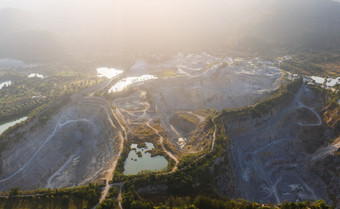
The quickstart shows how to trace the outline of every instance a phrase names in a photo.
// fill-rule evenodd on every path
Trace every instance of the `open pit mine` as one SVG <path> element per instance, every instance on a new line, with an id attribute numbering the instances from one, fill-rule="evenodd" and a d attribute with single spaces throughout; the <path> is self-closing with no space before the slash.
<path id="1" fill-rule="evenodd" d="M 176 172 L 181 156 L 207 149 L 213 150 L 217 127 L 223 127 L 223 133 L 227 138 L 227 146 L 223 147 L 223 155 L 215 158 L 212 174 L 217 192 L 222 195 L 233 198 L 243 198 L 250 201 L 280 203 L 284 201 L 299 201 L 323 199 L 329 202 L 333 201 L 326 191 L 332 191 L 339 195 L 339 179 L 335 171 L 328 171 L 333 164 L 335 170 L 339 170 L 339 159 L 333 159 L 332 155 L 339 147 L 339 140 L 331 141 L 338 136 L 324 119 L 325 100 L 312 85 L 307 85 L 299 76 L 289 74 L 279 68 L 278 62 L 270 62 L 257 58 L 249 60 L 224 56 L 214 56 L 206 53 L 188 54 L 179 53 L 167 58 L 155 56 L 149 59 L 139 59 L 130 69 L 117 70 L 113 68 L 100 68 L 101 72 L 110 74 L 105 81 L 94 86 L 76 93 L 68 101 L 52 118 L 42 125 L 34 119 L 7 138 L 10 143 L 3 152 L 1 157 L 0 190 L 5 191 L 17 186 L 22 189 L 57 188 L 84 185 L 94 181 L 112 179 L 112 174 L 123 147 L 122 143 L 131 137 L 140 138 L 148 142 L 148 136 L 135 136 L 136 130 L 148 129 L 159 142 L 161 148 L 175 163 L 170 172 Z M 291 83 L 295 85 L 284 100 L 264 108 L 262 112 L 250 110 L 263 101 L 270 100 L 282 87 Z M 215 124 L 215 130 L 208 133 L 202 129 Z M 320 175 L 320 169 L 328 170 L 326 175 Z M 231 114 L 230 110 L 239 109 L 239 114 Z M 138 157 L 133 157 L 130 161 L 138 161 Z"/>

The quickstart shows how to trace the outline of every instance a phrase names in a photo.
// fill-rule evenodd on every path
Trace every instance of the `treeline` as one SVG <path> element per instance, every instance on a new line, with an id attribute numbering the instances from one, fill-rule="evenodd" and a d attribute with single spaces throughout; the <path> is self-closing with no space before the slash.
<path id="1" fill-rule="evenodd" d="M 0 109 L 0 124 L 2 124 L 18 118 L 20 118 L 27 115 L 34 109 L 38 107 L 46 102 L 46 100 L 41 98 L 37 98 L 33 99 L 32 98 L 30 99 L 23 99 L 14 103 L 6 104 L 4 104 L 3 108 Z"/>
<path id="2" fill-rule="evenodd" d="M 119 204 L 117 199 L 119 194 L 119 187 L 117 186 L 112 186 L 109 190 L 109 194 L 107 195 L 105 200 L 101 203 L 100 204 L 97 208 L 98 209 L 118 209 L 119 207 L 118 203 Z"/>
<path id="3" fill-rule="evenodd" d="M 217 119 L 222 118 L 227 116 L 230 117 L 237 117 L 246 115 L 250 114 L 253 118 L 261 116 L 261 115 L 270 113 L 273 108 L 276 107 L 283 107 L 292 100 L 294 96 L 303 83 L 303 79 L 301 78 L 284 85 L 277 90 L 268 98 L 252 106 L 246 106 L 242 108 L 237 109 L 235 108 L 230 108 L 224 109 L 223 108 L 221 116 Z"/>
<path id="4" fill-rule="evenodd" d="M 125 139 L 124 142 L 123 149 L 118 159 L 117 163 L 113 177 L 112 181 L 115 182 L 122 182 L 126 180 L 128 178 L 123 174 L 124 170 L 125 160 L 126 160 L 130 151 L 130 149 L 131 139 L 130 141 L 128 136 L 126 141 Z"/>
<path id="5" fill-rule="evenodd" d="M 101 193 L 101 185 L 94 184 L 90 184 L 85 186 L 69 188 L 53 189 L 41 189 L 30 191 L 21 191 L 17 188 L 12 188 L 9 192 L 4 194 L 0 198 L 0 209 L 20 209 L 24 208 L 28 209 L 45 208 L 43 209 L 66 208 L 91 208 L 98 203 Z"/>
<path id="6" fill-rule="evenodd" d="M 218 129 L 220 130 L 217 134 L 214 151 L 210 152 L 204 152 L 199 156 L 191 154 L 182 159 L 178 167 L 178 170 L 172 173 L 162 173 L 160 172 L 144 173 L 132 176 L 125 177 L 125 183 L 123 189 L 123 202 L 127 201 L 131 203 L 135 200 L 145 200 L 139 197 L 144 194 L 143 190 L 149 187 L 153 188 L 151 193 L 155 192 L 161 196 L 181 195 L 184 196 L 190 194 L 192 195 L 197 194 L 218 196 L 214 189 L 215 184 L 211 174 L 211 168 L 216 157 L 222 156 L 224 148 L 226 145 L 226 139 L 221 128 Z"/>
<path id="7" fill-rule="evenodd" d="M 43 125 L 69 101 L 71 95 L 79 90 L 95 84 L 96 79 L 84 80 L 80 80 L 84 77 L 77 78 L 74 74 L 69 74 L 60 72 L 55 75 L 52 75 L 44 79 L 36 78 L 29 78 L 20 74 L 11 74 L 12 76 L 16 76 L 15 82 L 13 82 L 11 86 L 2 88 L 0 91 L 0 124 L 28 115 L 28 119 L 9 128 L 0 135 L 0 154 L 6 147 L 9 136 L 16 131 L 15 137 L 11 137 L 11 141 L 19 139 L 23 136 L 24 131 L 17 131 L 18 130 L 29 123 L 33 120 L 37 119 L 39 123 L 34 123 L 34 125 L 29 127 L 29 131 L 38 126 Z"/>
<path id="8" fill-rule="evenodd" d="M 326 204 L 324 200 L 319 200 L 315 202 L 308 201 L 302 202 L 284 202 L 280 204 L 262 204 L 254 202 L 249 202 L 245 200 L 241 199 L 233 200 L 228 200 L 224 198 L 211 198 L 207 196 L 203 196 L 199 195 L 195 197 L 190 196 L 178 197 L 171 196 L 165 200 L 155 201 L 138 200 L 134 199 L 133 194 L 128 192 L 123 200 L 122 205 L 124 209 L 152 209 L 156 208 L 161 209 L 267 209 L 271 208 L 290 209 L 326 209 L 333 208 Z"/>
<path id="9" fill-rule="evenodd" d="M 318 97 L 320 97 L 326 102 L 321 112 L 323 120 L 328 126 L 330 128 L 338 135 L 336 135 L 331 136 L 334 137 L 339 136 L 340 130 L 340 103 L 339 105 L 340 97 L 340 85 L 338 84 L 334 87 L 335 91 L 334 92 L 330 90 L 323 88 L 319 86 L 313 86 L 314 90 L 318 93 Z"/>
<path id="10" fill-rule="evenodd" d="M 340 63 L 340 51 L 321 51 L 317 52 L 313 51 L 314 52 L 308 52 L 298 53 L 293 56 L 293 59 L 284 60 L 279 66 L 283 69 L 289 72 L 299 74 L 306 75 L 323 76 L 336 75 L 336 69 L 335 71 L 331 68 L 325 66 L 330 63 Z"/>
<path id="11" fill-rule="evenodd" d="M 295 56 L 295 58 L 300 60 L 304 60 L 307 62 L 316 63 L 321 64 L 319 63 L 324 63 L 340 61 L 340 51 L 313 51 L 311 52 L 297 53 Z"/>
<path id="12" fill-rule="evenodd" d="M 325 202 L 321 200 L 314 202 L 302 202 L 298 203 L 294 202 L 295 203 L 284 202 L 281 204 L 261 204 L 253 202 L 249 202 L 245 200 L 241 199 L 233 200 L 226 200 L 222 198 L 218 199 L 205 196 L 197 196 L 196 198 L 186 197 L 169 197 L 164 203 L 160 203 L 158 209 L 171 209 L 175 208 L 178 209 L 254 209 L 271 208 L 294 209 L 302 209 L 306 208 L 313 209 L 324 209 L 331 208 Z"/>
<path id="13" fill-rule="evenodd" d="M 28 78 L 22 74 L 14 74 L 15 78 L 13 81 L 11 86 L 3 87 L 0 91 L 0 124 L 25 115 L 37 107 L 41 105 L 59 100 L 63 96 L 72 94 L 97 82 L 96 78 L 87 79 L 83 76 L 77 76 L 78 74 L 58 72 L 43 79 L 37 78 Z"/>
<path id="14" fill-rule="evenodd" d="M 9 140 L 12 142 L 19 139 L 23 136 L 24 132 L 25 131 L 16 131 L 28 124 L 32 121 L 38 119 L 36 120 L 40 123 L 34 123 L 31 127 L 30 125 L 30 130 L 41 125 L 43 125 L 55 114 L 59 111 L 61 107 L 65 105 L 69 101 L 70 97 L 70 95 L 62 95 L 59 100 L 53 103 L 49 103 L 39 106 L 29 113 L 28 117 L 29 118 L 24 121 L 15 125 L 10 127 L 6 130 L 0 135 L 0 154 L 6 147 Z M 14 132 L 15 132 L 15 137 L 10 137 L 12 136 Z M 0 165 L 1 167 L 1 163 L 0 161 Z M 0 171 L 1 173 L 1 168 Z"/>
<path id="15" fill-rule="evenodd" d="M 327 71 L 326 73 L 323 68 L 311 62 L 304 60 L 300 60 L 290 59 L 292 60 L 287 60 L 283 61 L 280 65 L 280 68 L 284 69 L 284 70 L 295 74 L 312 75 L 320 75 L 322 76 L 327 75 Z"/>
<path id="16" fill-rule="evenodd" d="M 119 209 L 118 201 L 114 199 L 106 199 L 95 209 Z"/>

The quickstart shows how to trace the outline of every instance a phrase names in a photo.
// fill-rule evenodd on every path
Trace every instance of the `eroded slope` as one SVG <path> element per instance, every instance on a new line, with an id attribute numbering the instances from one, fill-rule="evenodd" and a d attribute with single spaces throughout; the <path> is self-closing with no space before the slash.
<path id="1" fill-rule="evenodd" d="M 225 168 L 223 172 L 217 175 L 217 186 L 220 193 L 226 195 L 230 195 L 230 187 L 230 178 L 227 173 L 232 172 L 237 181 L 234 183 L 235 191 L 234 196 L 240 197 L 251 201 L 280 203 L 284 201 L 299 201 L 323 199 L 327 201 L 331 200 L 328 192 L 334 190 L 334 183 L 339 184 L 339 180 L 332 183 L 328 180 L 324 178 L 320 171 L 316 166 L 316 160 L 320 154 L 320 149 L 328 149 L 324 148 L 329 141 L 326 136 L 327 124 L 324 124 L 319 113 L 324 104 L 318 93 L 308 86 L 302 85 L 292 99 L 281 102 L 269 109 L 263 110 L 262 114 L 244 111 L 241 115 L 227 113 L 223 113 L 221 117 L 229 139 L 229 146 L 226 154 L 230 153 L 233 171 L 229 171 Z M 334 180 L 335 173 L 329 175 Z M 325 165 L 325 161 L 318 164 Z M 325 153 L 328 157 L 331 153 Z"/>
<path id="2" fill-rule="evenodd" d="M 6 149 L 2 154 L 2 172 L 0 176 L 0 190 L 3 191 L 13 187 L 19 187 L 22 189 L 32 189 L 45 187 L 52 188 L 57 188 L 69 186 L 84 185 L 98 178 L 108 167 L 118 152 L 117 143 L 118 139 L 116 126 L 108 105 L 105 100 L 100 98 L 84 97 L 79 95 L 73 96 L 72 102 L 62 108 L 61 111 L 45 124 L 29 130 L 26 130 L 23 135 L 17 134 L 6 140 L 10 142 Z M 31 126 L 27 124 L 26 128 Z"/>

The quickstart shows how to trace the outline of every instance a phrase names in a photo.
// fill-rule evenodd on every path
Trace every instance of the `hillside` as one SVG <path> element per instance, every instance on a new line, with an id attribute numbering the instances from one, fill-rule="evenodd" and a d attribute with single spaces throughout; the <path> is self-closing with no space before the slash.
<path id="1" fill-rule="evenodd" d="M 81 209 L 98 208 L 140 209 L 277 208 L 340 209 L 340 0 L 262 0 L 216 1 L 208 3 L 204 0 L 148 0 L 138 1 L 52 0 L 47 3 L 43 0 L 33 0 L 29 3 L 15 3 L 11 0 L 2 0 L 0 7 L 0 209 L 44 209 Z M 13 4 L 21 8 L 3 8 Z"/>
<path id="2" fill-rule="evenodd" d="M 45 62 L 58 61 L 66 55 L 62 44 L 55 33 L 47 30 L 45 22 L 38 16 L 23 10 L 9 8 L 0 10 L 0 31 L 2 31 L 0 35 L 0 58 L 13 58 L 33 62 Z"/>
<path id="3" fill-rule="evenodd" d="M 320 89 L 303 85 L 300 79 L 280 90 L 271 97 L 253 106 L 237 109 L 226 109 L 221 112 L 212 120 L 208 120 L 204 126 L 199 129 L 209 130 L 212 135 L 215 123 L 217 127 L 215 145 L 211 151 L 208 147 L 202 153 L 191 154 L 181 158 L 177 171 L 166 174 L 150 173 L 124 177 L 116 175 L 114 182 L 124 181 L 122 204 L 124 208 L 133 208 L 134 201 L 139 201 L 153 205 L 171 204 L 170 201 L 184 201 L 186 196 L 194 197 L 202 195 L 215 199 L 232 198 L 240 198 L 261 203 L 289 201 L 290 202 L 323 199 L 332 205 L 337 205 L 339 201 L 339 182 L 335 169 L 339 160 L 338 129 L 327 122 L 321 110 L 327 106 L 329 97 L 321 97 Z M 180 198 L 171 200 L 171 196 Z M 333 146 L 338 147 L 334 149 L 327 148 Z M 327 176 L 321 174 L 327 172 Z"/>

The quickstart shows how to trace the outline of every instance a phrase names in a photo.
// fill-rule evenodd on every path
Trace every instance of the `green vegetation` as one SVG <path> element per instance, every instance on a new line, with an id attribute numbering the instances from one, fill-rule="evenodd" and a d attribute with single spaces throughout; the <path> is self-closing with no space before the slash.
<path id="1" fill-rule="evenodd" d="M 214 166 L 215 158 L 223 158 L 225 163 L 229 164 L 230 158 L 226 149 L 228 146 L 228 140 L 226 131 L 222 122 L 222 118 L 229 117 L 238 117 L 248 115 L 252 117 L 258 117 L 263 114 L 271 113 L 271 109 L 278 106 L 281 108 L 287 103 L 291 101 L 302 84 L 302 78 L 283 86 L 278 90 L 269 98 L 255 105 L 239 109 L 232 109 L 223 110 L 222 114 L 215 120 L 217 127 L 215 145 L 211 153 L 209 147 L 202 151 L 195 154 L 189 154 L 181 158 L 177 171 L 168 173 L 156 172 L 144 172 L 131 176 L 124 176 L 124 178 L 114 178 L 114 181 L 124 181 L 123 194 L 122 196 L 124 209 L 135 208 L 270 208 L 274 207 L 281 208 L 329 208 L 324 201 L 320 201 L 313 203 L 309 202 L 297 203 L 284 203 L 280 205 L 264 205 L 256 203 L 250 203 L 244 200 L 229 200 L 222 197 L 216 192 L 216 183 L 213 177 L 214 172 L 219 172 L 219 167 Z M 212 135 L 214 131 L 214 125 L 209 118 L 203 127 L 208 135 Z M 229 190 L 234 190 L 231 186 Z"/>
<path id="2" fill-rule="evenodd" d="M 113 199 L 106 199 L 96 208 L 99 209 L 117 209 L 119 208 L 118 203 L 118 201 Z"/>
<path id="3" fill-rule="evenodd" d="M 272 208 L 293 209 L 297 208 L 304 209 L 310 208 L 311 209 L 321 209 L 332 208 L 327 206 L 324 201 L 309 202 L 291 203 L 286 202 L 277 205 L 273 204 L 261 204 L 253 202 L 249 202 L 243 199 L 231 200 L 210 198 L 205 196 L 198 196 L 195 198 L 188 196 L 186 197 L 169 197 L 166 201 L 159 204 L 158 208 L 161 209 L 179 208 L 196 209 L 208 209 L 206 208 L 215 209 L 262 209 L 266 208 L 267 209 Z"/>
<path id="4" fill-rule="evenodd" d="M 46 79 L 34 78 L 29 78 L 25 75 L 19 74 L 10 74 L 12 79 L 12 85 L 1 89 L 0 92 L 0 123 L 4 123 L 11 120 L 27 115 L 34 109 L 42 105 L 52 103 L 57 101 L 64 97 L 89 86 L 93 85 L 97 81 L 94 79 L 89 79 L 85 76 L 82 76 L 77 73 L 71 72 L 67 74 L 58 73 L 50 75 Z M 5 74 L 4 77 L 8 77 Z"/>
<path id="5" fill-rule="evenodd" d="M 152 95 L 149 91 L 145 91 L 148 92 L 146 94 L 146 98 L 148 102 L 150 105 L 150 109 L 154 109 L 155 103 L 154 105 L 154 100 Z"/>
<path id="6" fill-rule="evenodd" d="M 119 187 L 117 186 L 112 186 L 109 191 L 110 196 L 109 194 L 108 198 L 117 198 L 119 194 Z"/>
<path id="7" fill-rule="evenodd" d="M 207 153 L 203 156 L 201 152 L 200 158 L 196 155 L 190 155 L 182 159 L 179 168 L 176 172 L 170 173 L 155 172 L 151 173 L 142 173 L 133 176 L 129 176 L 125 178 L 123 201 L 127 209 L 131 207 L 132 202 L 139 201 L 146 204 L 148 195 L 142 192 L 137 192 L 137 190 L 150 186 L 156 188 L 160 186 L 165 189 L 159 191 L 156 189 L 159 196 L 184 195 L 190 194 L 195 195 L 199 194 L 212 195 L 217 196 L 213 188 L 214 183 L 210 175 L 210 168 L 212 165 L 214 157 L 222 155 L 223 147 L 226 141 L 222 134 L 219 134 L 215 143 L 220 145 L 215 148 L 213 152 Z"/>
<path id="8" fill-rule="evenodd" d="M 198 115 L 200 115 L 204 117 L 207 117 L 215 113 L 216 111 L 213 109 L 198 109 L 200 110 L 195 110 L 194 113 Z"/>
<path id="9" fill-rule="evenodd" d="M 145 142 L 142 142 L 137 144 L 137 148 L 141 149 L 142 148 L 146 148 L 147 147 Z"/>
<path id="10" fill-rule="evenodd" d="M 189 155 L 183 158 L 179 166 L 179 170 L 173 173 L 145 173 L 128 177 L 125 182 L 122 196 L 123 200 L 122 203 L 124 209 L 141 208 L 162 208 L 166 209 L 177 208 L 188 208 L 198 209 L 215 208 L 219 209 L 240 208 L 295 208 L 330 208 L 325 202 L 321 200 L 314 202 L 289 203 L 285 202 L 277 205 L 271 204 L 261 204 L 240 199 L 236 200 L 232 200 L 219 196 L 214 188 L 215 183 L 211 175 L 211 169 L 214 159 L 223 155 L 227 140 L 223 126 L 219 126 L 216 141 L 215 149 L 210 153 L 207 152 L 194 155 Z M 148 191 L 144 190 L 143 188 L 152 188 Z M 153 195 L 154 192 L 158 195 Z"/>
<path id="11" fill-rule="evenodd" d="M 50 103 L 42 105 L 30 112 L 30 113 L 27 120 L 10 127 L 4 132 L 1 134 L 0 139 L 0 153 L 5 149 L 9 141 L 14 142 L 12 141 L 18 140 L 23 132 L 17 132 L 16 131 L 23 127 L 27 124 L 34 120 L 38 120 L 40 124 L 36 123 L 32 127 L 31 125 L 30 130 L 39 125 L 44 125 L 53 115 L 57 113 L 60 108 L 66 104 L 69 100 L 69 95 L 63 95 L 61 98 L 53 103 Z M 16 132 L 16 134 L 15 136 L 9 139 L 9 138 L 13 132 Z M 0 164 L 1 166 L 1 161 Z"/>
<path id="12" fill-rule="evenodd" d="M 152 125 L 152 127 L 158 131 L 158 132 L 162 137 L 166 137 L 166 134 L 161 125 L 161 123 L 159 119 L 156 120 L 155 119 Z"/>
<path id="13" fill-rule="evenodd" d="M 293 56 L 293 59 L 284 60 L 280 65 L 281 68 L 292 73 L 300 74 L 305 75 L 324 76 L 328 76 L 335 77 L 339 76 L 340 70 L 340 52 L 318 51 L 320 52 L 306 53 L 298 53 Z"/>
<path id="14" fill-rule="evenodd" d="M 157 72 L 156 75 L 160 78 L 172 78 L 178 76 L 176 72 L 178 70 L 176 69 L 170 69 L 166 70 L 162 70 Z"/>
<path id="15" fill-rule="evenodd" d="M 118 204 L 118 200 L 117 200 L 119 193 L 119 186 L 112 186 L 109 191 L 108 195 L 107 195 L 105 200 L 96 208 L 99 209 L 114 209 L 119 208 Z"/>
<path id="16" fill-rule="evenodd" d="M 275 207 L 280 208 L 329 208 L 324 201 L 296 203 L 289 203 L 285 202 L 279 205 L 251 203 L 244 200 L 230 200 L 220 196 L 216 191 L 216 183 L 212 176 L 214 171 L 219 170 L 214 165 L 215 159 L 222 157 L 227 161 L 226 149 L 228 142 L 227 134 L 221 121 L 222 118 L 229 117 L 236 117 L 248 115 L 252 117 L 258 117 L 264 114 L 269 114 L 272 109 L 277 106 L 282 107 L 291 100 L 296 92 L 302 84 L 302 78 L 288 84 L 279 89 L 269 98 L 255 105 L 239 109 L 227 109 L 223 110 L 221 115 L 215 121 L 217 125 L 216 139 L 214 149 L 210 152 L 209 147 L 195 154 L 189 154 L 182 157 L 177 171 L 173 172 L 166 172 L 162 171 L 156 172 L 143 171 L 136 175 L 126 176 L 122 174 L 124 169 L 124 163 L 130 151 L 130 144 L 138 140 L 138 147 L 145 147 L 145 141 L 150 141 L 156 146 L 151 152 L 152 156 L 160 154 L 165 156 L 168 160 L 168 167 L 166 171 L 170 171 L 174 165 L 174 161 L 164 153 L 158 141 L 159 137 L 152 129 L 145 125 L 136 126 L 134 133 L 130 134 L 127 141 L 124 141 L 124 147 L 121 155 L 118 161 L 113 180 L 115 182 L 124 182 L 122 198 L 123 209 L 148 208 L 222 208 L 271 208 Z M 64 189 L 53 189 L 37 190 L 30 192 L 24 192 L 20 191 L 16 188 L 11 189 L 7 196 L 0 199 L 0 208 L 90 208 L 98 202 L 101 186 L 89 184 L 89 186 Z M 110 189 L 108 197 L 97 207 L 101 209 L 110 208 L 119 208 L 117 199 L 119 192 L 119 187 L 115 186 Z M 211 110 L 197 112 L 197 114 L 210 114 L 210 118 L 208 118 L 200 128 L 204 128 L 205 138 L 210 139 L 214 131 L 214 125 L 212 121 Z M 37 116 L 39 121 L 43 124 L 55 112 L 51 110 L 57 109 L 58 105 L 53 108 L 41 110 Z M 158 120 L 152 126 L 159 131 L 160 134 L 165 137 L 165 133 Z M 333 102 L 338 98 L 339 94 L 329 93 L 329 96 Z M 165 141 L 165 146 L 170 150 L 171 146 Z M 188 118 L 186 114 L 183 114 L 185 118 Z M 67 101 L 66 97 L 65 100 L 62 104 Z M 153 193 L 157 193 L 156 197 Z"/>
<path id="17" fill-rule="evenodd" d="M 336 85 L 334 88 L 335 90 L 334 92 L 330 90 L 317 86 L 313 87 L 314 91 L 318 93 L 318 97 L 322 98 L 324 101 L 328 101 L 323 105 L 325 106 L 322 110 L 322 116 L 323 120 L 328 126 L 328 127 L 332 129 L 338 134 L 340 133 L 340 105 L 338 102 L 340 99 L 340 85 Z"/>
<path id="18" fill-rule="evenodd" d="M 279 107 L 281 108 L 291 101 L 297 91 L 301 86 L 303 81 L 302 78 L 301 78 L 287 84 L 283 86 L 279 89 L 273 93 L 273 95 L 262 101 L 254 105 L 241 108 L 237 109 L 235 108 L 231 108 L 222 110 L 222 113 L 221 117 L 225 117 L 226 115 L 229 117 L 236 117 L 245 116 L 250 114 L 253 118 L 259 117 L 262 115 L 271 113 L 271 112 L 274 107 Z"/>
<path id="19" fill-rule="evenodd" d="M 84 208 L 91 208 L 98 203 L 101 192 L 101 185 L 89 184 L 91 185 L 78 187 L 58 189 L 41 189 L 30 191 L 20 191 L 16 188 L 11 189 L 10 192 L 0 197 L 0 208 L 7 209 L 52 209 L 67 208 L 71 209 Z"/>
<path id="20" fill-rule="evenodd" d="M 142 157 L 142 153 L 143 152 L 140 151 L 136 152 L 136 153 L 138 157 Z"/>
<path id="21" fill-rule="evenodd" d="M 146 146 L 145 142 L 149 142 L 153 143 L 154 147 L 152 150 L 148 150 L 147 152 L 151 153 L 151 157 L 157 156 L 158 155 L 165 156 L 169 162 L 170 157 L 168 160 L 167 155 L 163 150 L 160 144 L 159 143 L 159 137 L 155 132 L 155 131 L 146 125 L 142 124 L 135 127 L 132 139 L 132 142 L 137 143 L 137 147 L 140 148 L 145 148 Z M 159 123 L 159 122 L 154 124 L 154 128 L 160 131 L 159 134 L 164 134 L 164 133 Z"/>
<path id="22" fill-rule="evenodd" d="M 159 138 L 157 134 L 149 127 L 147 125 L 141 124 L 139 125 L 137 125 L 134 129 L 134 131 L 132 140 L 138 142 L 136 143 L 143 142 L 155 142 Z"/>
<path id="23" fill-rule="evenodd" d="M 197 125 L 198 125 L 200 121 L 198 117 L 191 113 L 190 113 L 183 111 L 180 111 L 176 112 L 176 115 L 180 118 L 192 124 Z"/>
<path id="24" fill-rule="evenodd" d="M 37 78 L 27 78 L 27 76 L 19 73 L 6 73 L 2 75 L 6 78 L 11 78 L 13 81 L 11 86 L 2 88 L 0 91 L 0 124 L 28 115 L 28 119 L 9 128 L 0 136 L 0 153 L 6 148 L 8 141 L 19 140 L 24 131 L 19 132 L 18 130 L 36 119 L 39 123 L 29 126 L 30 130 L 40 125 L 44 125 L 49 119 L 59 111 L 61 107 L 68 103 L 71 95 L 81 89 L 91 86 L 97 82 L 96 78 L 89 79 L 85 76 L 82 76 L 78 73 L 65 71 L 62 73 L 50 74 L 48 77 L 43 79 Z M 16 132 L 15 137 L 8 138 L 15 132 Z"/>
<path id="25" fill-rule="evenodd" d="M 149 142 L 153 143 L 154 147 L 152 150 L 148 150 L 147 152 L 151 153 L 151 158 L 158 155 L 163 156 L 168 160 L 168 165 L 166 169 L 161 171 L 155 172 L 142 172 L 135 176 L 142 175 L 149 175 L 149 173 L 162 173 L 166 172 L 171 171 L 176 162 L 164 152 L 159 142 L 159 136 L 151 128 L 147 126 L 142 124 L 135 127 L 134 133 L 127 136 L 128 140 L 124 141 L 124 145 L 123 150 L 118 160 L 116 168 L 113 179 L 113 182 L 120 182 L 125 181 L 131 177 L 126 176 L 123 174 L 124 170 L 125 160 L 127 159 L 128 155 L 131 150 L 131 143 L 137 143 L 139 148 L 147 147 L 146 146 L 145 142 Z M 151 126 L 158 130 L 160 134 L 164 137 L 165 133 L 161 127 L 159 121 L 157 121 Z M 169 145 L 165 139 L 164 141 L 164 146 L 169 150 L 171 150 Z"/>

